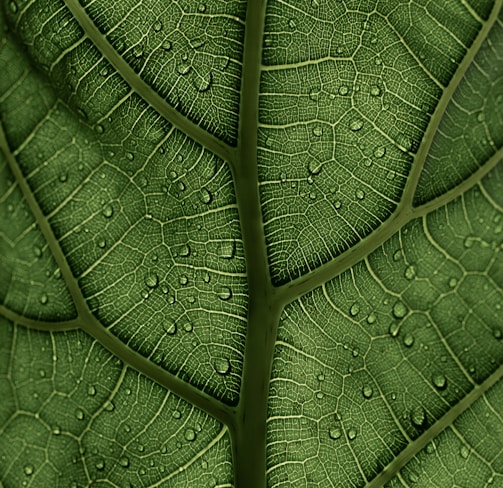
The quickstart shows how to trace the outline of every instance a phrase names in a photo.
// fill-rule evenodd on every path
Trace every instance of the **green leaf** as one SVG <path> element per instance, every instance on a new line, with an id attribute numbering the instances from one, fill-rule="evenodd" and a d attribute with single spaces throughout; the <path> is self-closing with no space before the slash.
<path id="1" fill-rule="evenodd" d="M 502 0 L 388 1 L 208 1 L 2 0 L 0 8 L 0 487 L 212 487 L 259 488 L 302 487 L 499 486 L 503 484 L 503 257 L 503 4 Z"/>

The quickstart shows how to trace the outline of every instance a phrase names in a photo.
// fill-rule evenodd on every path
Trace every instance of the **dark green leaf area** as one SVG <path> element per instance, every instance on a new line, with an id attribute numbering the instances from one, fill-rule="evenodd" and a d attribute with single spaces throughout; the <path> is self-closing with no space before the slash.
<path id="1" fill-rule="evenodd" d="M 503 242 L 500 223 L 503 213 L 491 196 L 491 182 L 502 177 L 498 168 L 462 197 L 422 218 L 414 220 L 354 267 L 287 306 L 281 318 L 270 387 L 268 437 L 269 486 L 288 486 L 287 480 L 297 480 L 299 487 L 317 483 L 327 487 L 334 478 L 343 486 L 358 480 L 357 485 L 364 486 L 420 435 L 436 423 L 464 398 L 476 393 L 476 385 L 492 374 L 503 361 L 501 314 L 503 306 L 503 263 L 500 251 Z M 480 476 L 490 477 L 491 472 L 486 469 Z"/>
<path id="2" fill-rule="evenodd" d="M 226 427 L 143 376 L 130 369 L 82 332 L 44 333 L 13 326 L 2 319 L 0 330 L 0 391 L 2 399 L 0 406 L 0 478 L 6 487 L 33 486 L 39 487 L 60 486 L 70 487 L 91 486 L 213 486 L 230 482 L 232 476 L 229 439 Z"/>

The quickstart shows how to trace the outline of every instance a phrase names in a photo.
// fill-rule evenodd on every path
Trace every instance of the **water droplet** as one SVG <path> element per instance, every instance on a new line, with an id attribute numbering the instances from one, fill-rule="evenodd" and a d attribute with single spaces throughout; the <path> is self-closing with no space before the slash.
<path id="1" fill-rule="evenodd" d="M 145 285 L 150 288 L 155 288 L 158 286 L 159 280 L 157 274 L 153 273 L 151 273 L 146 276 L 144 280 Z"/>
<path id="2" fill-rule="evenodd" d="M 172 335 L 176 334 L 177 328 L 176 322 L 172 321 L 168 321 L 163 324 L 163 329 L 168 335 Z"/>
<path id="3" fill-rule="evenodd" d="M 352 428 L 348 431 L 348 439 L 350 440 L 354 440 L 356 438 L 357 434 L 357 433 L 356 429 Z"/>
<path id="4" fill-rule="evenodd" d="M 431 441 L 426 447 L 426 453 L 429 454 L 433 454 L 436 450 L 436 446 L 434 442 L 435 441 Z"/>
<path id="5" fill-rule="evenodd" d="M 163 26 L 162 22 L 159 20 L 157 20 L 153 25 L 153 30 L 156 32 L 160 32 L 162 30 Z"/>
<path id="6" fill-rule="evenodd" d="M 323 164 L 323 163 L 315 159 L 311 159 L 308 163 L 308 172 L 314 175 L 317 174 L 321 171 Z M 286 181 L 286 176 L 285 179 Z"/>
<path id="7" fill-rule="evenodd" d="M 52 433 L 55 435 L 60 435 L 61 433 L 61 429 L 58 425 L 54 425 L 52 429 Z"/>
<path id="8" fill-rule="evenodd" d="M 176 419 L 180 419 L 181 417 L 181 412 L 178 410 L 174 410 L 172 414 L 172 417 Z"/>
<path id="9" fill-rule="evenodd" d="M 372 312 L 368 315 L 367 320 L 368 324 L 373 324 L 375 323 L 377 319 L 376 314 Z"/>
<path id="10" fill-rule="evenodd" d="M 466 237 L 463 244 L 464 244 L 464 247 L 468 249 L 472 247 L 475 241 L 475 238 L 470 236 Z"/>
<path id="11" fill-rule="evenodd" d="M 168 40 L 164 40 L 161 45 L 162 49 L 165 49 L 163 50 L 167 51 L 171 50 L 172 46 L 172 43 Z"/>
<path id="12" fill-rule="evenodd" d="M 106 247 L 106 243 L 105 239 L 100 239 L 97 244 L 99 248 L 103 248 L 102 249 Z"/>
<path id="13" fill-rule="evenodd" d="M 359 189 L 357 191 L 356 189 L 355 195 L 358 200 L 363 200 L 365 198 L 365 194 L 363 190 Z"/>
<path id="14" fill-rule="evenodd" d="M 426 421 L 426 413 L 425 409 L 421 406 L 417 406 L 412 409 L 412 410 L 410 414 L 411 421 L 415 427 L 422 427 L 425 425 Z"/>
<path id="15" fill-rule="evenodd" d="M 350 311 L 350 315 L 354 317 L 355 316 L 359 313 L 360 309 L 359 305 L 356 303 L 355 303 L 351 306 Z"/>
<path id="16" fill-rule="evenodd" d="M 128 468 L 130 463 L 129 459 L 126 457 L 124 456 L 119 459 L 119 461 L 120 465 L 125 468 Z"/>
<path id="17" fill-rule="evenodd" d="M 320 373 L 317 377 L 318 381 L 324 381 L 325 379 L 325 378 L 324 374 Z"/>
<path id="18" fill-rule="evenodd" d="M 180 248 L 179 255 L 182 257 L 189 257 L 191 253 L 191 249 L 189 245 L 187 243 Z"/>
<path id="19" fill-rule="evenodd" d="M 96 470 L 102 471 L 105 467 L 105 462 L 102 458 L 95 463 Z"/>
<path id="20" fill-rule="evenodd" d="M 93 385 L 89 385 L 87 390 L 87 394 L 90 396 L 95 396 L 96 394 L 96 387 Z"/>
<path id="21" fill-rule="evenodd" d="M 31 465 L 26 465 L 24 468 L 24 472 L 26 476 L 31 476 L 34 472 L 34 467 Z"/>
<path id="22" fill-rule="evenodd" d="M 186 322 L 183 326 L 184 330 L 189 333 L 193 331 L 193 324 L 190 322 Z"/>
<path id="23" fill-rule="evenodd" d="M 288 24 L 291 29 L 295 29 L 296 27 L 296 23 L 294 19 L 290 19 L 288 23 Z"/>
<path id="24" fill-rule="evenodd" d="M 33 252 L 35 256 L 35 257 L 39 258 L 41 257 L 43 253 L 41 248 L 40 247 L 35 245 L 34 247 L 33 245 Z"/>
<path id="25" fill-rule="evenodd" d="M 212 195 L 210 191 L 205 188 L 202 188 L 200 191 L 200 201 L 201 199 L 202 203 L 207 204 L 211 203 L 212 199 Z"/>
<path id="26" fill-rule="evenodd" d="M 381 94 L 381 90 L 377 85 L 374 85 L 370 88 L 370 92 L 371 96 L 377 97 L 378 96 Z"/>
<path id="27" fill-rule="evenodd" d="M 206 284 L 210 283 L 211 279 L 211 274 L 210 276 L 209 272 L 205 272 L 203 276 L 203 280 Z"/>
<path id="28" fill-rule="evenodd" d="M 393 260 L 396 262 L 402 259 L 402 254 L 401 249 L 397 249 L 393 255 Z"/>
<path id="29" fill-rule="evenodd" d="M 414 266 L 412 264 L 405 269 L 404 275 L 407 280 L 412 280 L 415 278 L 416 274 L 416 270 Z"/>
<path id="30" fill-rule="evenodd" d="M 463 459 L 467 459 L 469 455 L 470 452 L 468 447 L 464 446 L 462 446 L 460 450 L 460 454 Z"/>
<path id="31" fill-rule="evenodd" d="M 324 398 L 324 393 L 320 391 L 319 390 L 316 394 L 316 398 L 321 400 L 322 399 Z"/>
<path id="32" fill-rule="evenodd" d="M 235 254 L 236 246 L 235 240 L 230 240 L 232 241 L 223 241 L 219 243 L 218 252 L 218 257 L 222 259 L 231 259 L 233 258 Z"/>
<path id="33" fill-rule="evenodd" d="M 329 431 L 329 437 L 334 440 L 336 440 L 340 438 L 342 434 L 341 430 L 338 428 L 331 428 Z"/>
<path id="34" fill-rule="evenodd" d="M 403 344 L 407 347 L 412 347 L 412 346 L 414 343 L 414 337 L 412 334 L 408 333 L 406 333 L 403 339 Z"/>
<path id="35" fill-rule="evenodd" d="M 188 74 L 191 70 L 191 65 L 189 64 L 183 63 L 179 63 L 177 67 L 177 72 L 182 76 L 184 76 Z"/>
<path id="36" fill-rule="evenodd" d="M 179 279 L 179 281 L 180 285 L 185 286 L 188 284 L 188 277 L 185 275 L 181 275 Z"/>
<path id="37" fill-rule="evenodd" d="M 395 322 L 392 322 L 389 327 L 389 333 L 392 337 L 396 337 L 398 335 L 400 328 L 400 324 Z"/>
<path id="38" fill-rule="evenodd" d="M 113 208 L 111 205 L 107 205 L 103 208 L 102 213 L 105 218 L 111 218 L 113 215 Z"/>
<path id="39" fill-rule="evenodd" d="M 43 306 L 44 305 L 48 303 L 48 295 L 46 294 L 42 294 L 40 297 L 40 302 Z"/>
<path id="40" fill-rule="evenodd" d="M 115 408 L 115 406 L 113 402 L 108 400 L 104 402 L 104 409 L 109 412 L 113 411 Z"/>
<path id="41" fill-rule="evenodd" d="M 132 51 L 134 56 L 137 58 L 140 58 L 143 54 L 143 46 L 138 44 L 134 46 Z"/>
<path id="42" fill-rule="evenodd" d="M 228 287 L 221 287 L 218 293 L 218 297 L 222 300 L 225 301 L 229 300 L 232 296 L 232 290 Z"/>
<path id="43" fill-rule="evenodd" d="M 368 399 L 372 397 L 373 393 L 373 388 L 369 385 L 365 385 L 364 387 L 363 385 L 362 392 L 363 396 Z"/>
<path id="44" fill-rule="evenodd" d="M 344 96 L 348 94 L 349 90 L 347 86 L 343 85 L 339 87 L 338 91 L 339 95 Z"/>
<path id="45" fill-rule="evenodd" d="M 384 146 L 380 146 L 375 149 L 373 155 L 374 153 L 374 157 L 378 158 L 382 158 L 386 153 L 386 149 Z"/>
<path id="46" fill-rule="evenodd" d="M 359 119 L 357 119 L 350 122 L 350 130 L 353 131 L 358 131 L 362 129 L 363 125 L 363 121 Z"/>
<path id="47" fill-rule="evenodd" d="M 403 302 L 399 301 L 394 304 L 392 312 L 394 317 L 398 319 L 401 319 L 405 317 L 408 311 L 407 308 Z"/>
<path id="48" fill-rule="evenodd" d="M 447 384 L 447 379 L 444 375 L 439 372 L 435 372 L 432 376 L 432 381 L 434 385 L 436 388 L 441 390 L 446 388 Z"/>
<path id="49" fill-rule="evenodd" d="M 75 412 L 75 417 L 79 420 L 83 420 L 84 418 L 84 413 L 82 409 L 77 409 Z"/>
<path id="50" fill-rule="evenodd" d="M 497 328 L 494 328 L 493 331 L 493 335 L 495 339 L 500 340 L 501 340 L 503 335 L 501 329 Z"/>
<path id="51" fill-rule="evenodd" d="M 200 13 L 204 13 L 206 10 L 206 5 L 204 4 L 199 4 L 198 9 L 198 10 Z"/>
<path id="52" fill-rule="evenodd" d="M 231 369 L 231 365 L 229 359 L 225 358 L 218 358 L 214 361 L 213 365 L 214 369 L 219 375 L 224 375 L 222 376 L 229 374 Z"/>
<path id="53" fill-rule="evenodd" d="M 131 152 L 126 152 L 126 157 L 129 161 L 133 161 L 135 157 L 133 153 Z"/>
<path id="54" fill-rule="evenodd" d="M 315 127 L 313 130 L 313 132 L 314 136 L 319 137 L 321 137 L 323 134 L 323 128 L 321 127 Z"/>
<path id="55" fill-rule="evenodd" d="M 187 429 L 184 434 L 184 438 L 188 441 L 190 442 L 195 440 L 196 438 L 196 432 L 192 429 Z"/>
<path id="56" fill-rule="evenodd" d="M 98 124 L 97 124 L 94 129 L 95 129 L 95 132 L 99 134 L 103 134 L 105 130 L 103 126 L 104 125 Z"/>
<path id="57" fill-rule="evenodd" d="M 193 82 L 194 86 L 198 92 L 204 92 L 208 91 L 211 87 L 213 82 L 213 73 L 210 71 L 203 76 L 198 74 L 198 75 L 194 77 Z"/>

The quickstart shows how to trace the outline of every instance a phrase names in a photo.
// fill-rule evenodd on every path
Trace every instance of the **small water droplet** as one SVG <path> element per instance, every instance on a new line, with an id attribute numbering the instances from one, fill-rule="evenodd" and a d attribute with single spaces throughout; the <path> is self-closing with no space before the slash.
<path id="1" fill-rule="evenodd" d="M 350 440 L 354 440 L 356 438 L 357 434 L 357 433 L 356 429 L 352 428 L 348 431 L 348 439 Z"/>
<path id="2" fill-rule="evenodd" d="M 79 420 L 83 420 L 84 418 L 84 413 L 82 409 L 77 409 L 75 412 L 75 417 Z"/>
<path id="3" fill-rule="evenodd" d="M 230 240 L 232 241 L 223 241 L 219 243 L 218 250 L 218 257 L 222 259 L 231 259 L 233 258 L 235 254 L 236 246 L 235 240 Z"/>
<path id="4" fill-rule="evenodd" d="M 374 157 L 378 158 L 382 158 L 386 153 L 386 149 L 384 146 L 380 146 L 375 149 L 373 155 L 374 153 Z"/>
<path id="5" fill-rule="evenodd" d="M 222 300 L 225 301 L 229 300 L 232 296 L 232 290 L 228 287 L 221 287 L 218 293 L 218 297 Z"/>
<path id="6" fill-rule="evenodd" d="M 462 446 L 460 450 L 460 454 L 463 459 L 467 459 L 470 453 L 469 448 L 465 446 Z"/>
<path id="7" fill-rule="evenodd" d="M 101 239 L 99 240 L 98 240 L 97 244 L 99 248 L 103 248 L 102 249 L 106 247 L 106 243 L 105 239 Z"/>
<path id="8" fill-rule="evenodd" d="M 33 252 L 35 256 L 35 257 L 39 258 L 41 257 L 43 253 L 41 248 L 40 247 L 35 245 L 34 247 L 33 245 Z"/>
<path id="9" fill-rule="evenodd" d="M 167 51 L 171 50 L 172 46 L 172 43 L 168 40 L 164 40 L 161 45 L 162 49 L 165 49 L 163 50 Z"/>
<path id="10" fill-rule="evenodd" d="M 496 327 L 496 328 L 493 329 L 493 335 L 495 339 L 500 340 L 501 340 L 503 335 L 501 329 Z"/>
<path id="11" fill-rule="evenodd" d="M 376 97 L 380 95 L 381 94 L 381 90 L 377 85 L 373 85 L 372 87 L 371 85 L 370 92 L 371 96 Z"/>
<path id="12" fill-rule="evenodd" d="M 124 456 L 119 459 L 119 464 L 124 468 L 128 468 L 130 463 L 129 458 L 128 458 Z"/>
<path id="13" fill-rule="evenodd" d="M 415 427 L 422 427 L 425 425 L 426 421 L 426 413 L 425 409 L 421 406 L 417 406 L 412 409 L 412 410 L 410 414 L 411 421 Z"/>
<path id="14" fill-rule="evenodd" d="M 179 255 L 182 257 L 189 257 L 191 253 L 191 249 L 189 245 L 187 243 L 180 248 Z"/>
<path id="15" fill-rule="evenodd" d="M 363 190 L 359 189 L 357 191 L 356 189 L 355 195 L 358 200 L 363 200 L 365 198 L 365 194 Z"/>
<path id="16" fill-rule="evenodd" d="M 319 137 L 321 137 L 323 134 L 323 128 L 321 127 L 315 127 L 314 129 L 313 127 L 313 132 L 314 136 Z"/>
<path id="17" fill-rule="evenodd" d="M 213 73 L 210 71 L 203 76 L 198 74 L 198 75 L 194 77 L 193 82 L 194 86 L 198 92 L 202 93 L 207 91 L 211 88 L 213 81 Z"/>
<path id="18" fill-rule="evenodd" d="M 193 324 L 190 322 L 186 322 L 183 326 L 184 330 L 189 333 L 193 331 Z"/>
<path id="19" fill-rule="evenodd" d="M 105 462 L 102 458 L 95 463 L 96 470 L 102 471 L 105 467 Z"/>
<path id="20" fill-rule="evenodd" d="M 31 465 L 26 465 L 24 468 L 24 472 L 26 476 L 31 476 L 34 472 L 34 467 Z"/>
<path id="21" fill-rule="evenodd" d="M 400 328 L 400 324 L 395 322 L 392 322 L 389 327 L 389 333 L 392 337 L 396 337 L 398 335 Z"/>
<path id="22" fill-rule="evenodd" d="M 174 410 L 172 414 L 172 417 L 176 419 L 180 419 L 181 417 L 181 412 L 178 410 Z"/>
<path id="23" fill-rule="evenodd" d="M 192 429 L 187 429 L 184 434 L 184 438 L 188 441 L 190 442 L 195 440 L 196 438 L 196 432 Z"/>
<path id="24" fill-rule="evenodd" d="M 410 265 L 405 269 L 404 276 L 407 280 L 412 280 L 415 278 L 416 274 L 416 270 L 414 266 L 412 265 Z"/>
<path id="25" fill-rule="evenodd" d="M 373 388 L 369 385 L 365 385 L 364 387 L 363 385 L 362 392 L 363 396 L 368 399 L 372 397 L 373 393 Z"/>
<path id="26" fill-rule="evenodd" d="M 231 365 L 229 359 L 225 358 L 221 357 L 223 358 L 218 358 L 214 361 L 213 365 L 214 369 L 219 375 L 223 375 L 224 376 L 229 374 L 231 370 Z"/>
<path id="27" fill-rule="evenodd" d="M 447 385 L 447 379 L 444 375 L 439 372 L 435 372 L 432 376 L 432 381 L 435 387 L 440 390 L 445 389 Z"/>
<path id="28" fill-rule="evenodd" d="M 376 314 L 372 312 L 368 315 L 367 320 L 368 324 L 373 324 L 375 323 L 377 319 Z"/>
<path id="29" fill-rule="evenodd" d="M 296 27 L 296 23 L 294 19 L 290 19 L 288 22 L 288 24 L 291 29 L 295 29 Z"/>
<path id="30" fill-rule="evenodd" d="M 320 373 L 317 377 L 318 381 L 324 381 L 325 379 L 325 378 L 324 374 Z"/>
<path id="31" fill-rule="evenodd" d="M 206 284 L 210 283 L 211 279 L 211 274 L 210 276 L 209 272 L 205 272 L 203 276 L 203 280 Z"/>
<path id="32" fill-rule="evenodd" d="M 46 294 L 42 294 L 40 297 L 40 302 L 43 306 L 44 305 L 48 303 L 48 295 Z"/>
<path id="33" fill-rule="evenodd" d="M 204 13 L 206 10 L 206 5 L 204 4 L 199 4 L 198 9 L 198 10 L 200 13 Z"/>
<path id="34" fill-rule="evenodd" d="M 129 151 L 127 152 L 126 153 L 126 157 L 129 161 L 133 161 L 135 157 L 133 153 Z"/>
<path id="35" fill-rule="evenodd" d="M 138 44 L 134 46 L 132 51 L 135 58 L 140 58 L 143 54 L 143 46 Z"/>
<path id="36" fill-rule="evenodd" d="M 212 195 L 210 191 L 205 188 L 202 188 L 200 191 L 200 199 L 202 203 L 207 204 L 211 203 L 212 199 Z"/>
<path id="37" fill-rule="evenodd" d="M 172 335 L 176 334 L 177 328 L 176 322 L 167 320 L 168 321 L 163 324 L 163 328 L 167 335 Z"/>
<path id="38" fill-rule="evenodd" d="M 473 247 L 474 241 L 475 243 L 475 238 L 471 236 L 469 236 L 465 238 L 464 243 L 463 243 L 465 248 L 469 249 L 469 248 Z"/>
<path id="39" fill-rule="evenodd" d="M 403 339 L 403 344 L 407 347 L 412 347 L 412 346 L 414 343 L 414 337 L 412 334 L 408 333 L 406 333 Z"/>
<path id="40" fill-rule="evenodd" d="M 162 30 L 163 26 L 162 22 L 159 20 L 157 20 L 153 25 L 153 30 L 156 32 L 160 32 Z"/>
<path id="41" fill-rule="evenodd" d="M 103 134 L 105 130 L 103 126 L 104 125 L 98 124 L 97 124 L 94 129 L 95 129 L 95 132 L 99 134 Z"/>
<path id="42" fill-rule="evenodd" d="M 338 91 L 339 95 L 344 96 L 348 94 L 349 90 L 347 86 L 343 85 L 339 87 Z"/>
<path id="43" fill-rule="evenodd" d="M 89 385 L 87 390 L 87 394 L 90 396 L 95 396 L 96 394 L 96 387 L 93 385 Z"/>
<path id="44" fill-rule="evenodd" d="M 316 394 L 316 398 L 321 400 L 322 399 L 324 398 L 324 393 L 320 391 L 319 390 Z"/>
<path id="45" fill-rule="evenodd" d="M 407 308 L 403 302 L 399 301 L 394 304 L 392 312 L 394 317 L 398 319 L 401 319 L 405 317 L 408 311 Z"/>
<path id="46" fill-rule="evenodd" d="M 151 273 L 146 276 L 144 280 L 145 285 L 150 288 L 155 288 L 158 286 L 159 280 L 157 274 L 153 273 Z"/>
<path id="47" fill-rule="evenodd" d="M 104 402 L 104 409 L 109 412 L 113 411 L 115 408 L 115 406 L 113 402 L 108 400 Z"/>
<path id="48" fill-rule="evenodd" d="M 111 205 L 107 205 L 103 208 L 102 213 L 105 218 L 111 218 L 113 215 L 113 208 Z"/>
<path id="49" fill-rule="evenodd" d="M 399 249 L 395 251 L 393 255 L 393 261 L 397 262 L 401 260 L 402 258 L 402 253 L 401 249 Z"/>
<path id="50" fill-rule="evenodd" d="M 340 438 L 342 434 L 341 430 L 338 428 L 332 428 L 330 429 L 329 430 L 329 436 L 331 439 L 336 440 Z"/>
<path id="51" fill-rule="evenodd" d="M 355 132 L 361 130 L 363 126 L 363 121 L 359 119 L 357 119 L 350 122 L 350 130 Z"/>
<path id="52" fill-rule="evenodd" d="M 355 316 L 359 313 L 360 309 L 359 305 L 356 303 L 355 303 L 351 306 L 350 311 L 350 315 L 354 317 Z"/>
<path id="53" fill-rule="evenodd" d="M 179 277 L 179 281 L 180 285 L 185 286 L 188 284 L 188 277 L 186 275 L 182 275 Z"/>

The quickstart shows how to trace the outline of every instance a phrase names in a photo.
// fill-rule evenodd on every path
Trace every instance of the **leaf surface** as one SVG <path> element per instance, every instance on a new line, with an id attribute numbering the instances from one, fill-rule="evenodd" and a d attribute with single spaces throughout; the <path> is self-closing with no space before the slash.
<path id="1" fill-rule="evenodd" d="M 186 1 L 176 2 L 4 0 L 0 10 L 0 345 L 0 487 L 95 486 L 175 487 L 496 486 L 503 483 L 502 360 L 503 87 L 503 10 L 501 1 L 391 2 Z"/>

